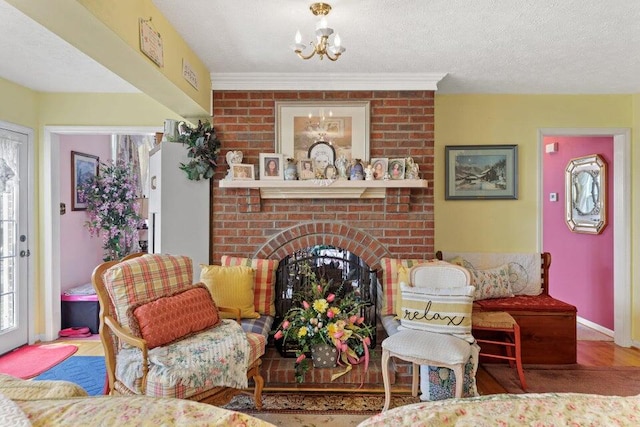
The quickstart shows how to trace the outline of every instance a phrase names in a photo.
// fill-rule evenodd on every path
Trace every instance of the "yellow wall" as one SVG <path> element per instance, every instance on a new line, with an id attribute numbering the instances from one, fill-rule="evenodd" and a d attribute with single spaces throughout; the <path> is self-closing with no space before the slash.
<path id="1" fill-rule="evenodd" d="M 537 219 L 540 209 L 537 190 L 540 183 L 538 147 L 538 129 L 543 128 L 640 128 L 640 95 L 435 95 L 435 168 L 434 172 L 435 248 L 441 250 L 525 252 L 538 251 Z M 444 184 L 445 145 L 518 144 L 518 159 L 519 191 L 517 200 L 470 201 L 444 199 Z M 632 337 L 636 342 L 640 340 L 640 288 L 637 271 L 632 271 L 633 308 Z M 639 190 L 632 188 L 632 230 L 638 230 L 640 219 L 634 212 L 640 212 Z M 632 231 L 632 265 L 640 265 L 640 238 L 635 237 Z M 632 131 L 632 165 L 640 165 L 640 152 L 633 149 L 640 141 Z M 632 182 L 638 182 L 638 167 L 632 174 Z"/>
<path id="2" fill-rule="evenodd" d="M 640 239 L 638 235 L 640 231 L 640 202 L 639 192 L 637 184 L 640 182 L 640 171 L 638 165 L 640 165 L 640 149 L 638 149 L 640 142 L 640 132 L 636 131 L 640 128 L 640 95 L 638 94 L 632 96 L 633 102 L 633 115 L 632 119 L 633 127 L 631 138 L 631 181 L 632 203 L 630 239 L 632 247 L 631 265 L 632 301 L 632 336 L 636 341 L 640 341 Z"/>
<path id="3" fill-rule="evenodd" d="M 631 113 L 632 99 L 630 95 L 607 96 L 515 95 L 437 95 L 435 99 L 435 180 L 434 184 L 435 208 L 435 248 L 442 250 L 477 251 L 494 251 L 498 249 L 505 252 L 536 251 L 538 238 L 537 229 L 539 172 L 538 155 L 538 129 L 543 128 L 615 127 L 632 127 Z M 467 201 L 463 200 L 444 201 L 444 184 L 445 145 L 470 145 L 493 144 L 518 144 L 518 170 L 519 188 L 517 200 Z"/>
<path id="4" fill-rule="evenodd" d="M 0 102 L 0 120 L 24 126 L 30 128 L 36 129 L 38 121 L 37 113 L 38 99 L 38 93 L 4 79 L 0 78 L 0 96 L 3 102 Z"/>
<path id="5" fill-rule="evenodd" d="M 207 68 L 150 0 L 139 1 L 123 0 L 76 0 L 81 4 L 125 41 L 130 46 L 149 62 L 150 66 L 159 70 L 165 77 L 202 106 L 205 111 L 209 111 L 211 99 L 211 86 L 209 70 Z M 147 20 L 151 18 L 151 26 L 162 36 L 164 65 L 161 69 L 140 51 L 139 24 L 139 18 Z M 182 77 L 182 61 L 183 57 L 189 62 L 198 77 L 199 86 L 197 90 Z"/>

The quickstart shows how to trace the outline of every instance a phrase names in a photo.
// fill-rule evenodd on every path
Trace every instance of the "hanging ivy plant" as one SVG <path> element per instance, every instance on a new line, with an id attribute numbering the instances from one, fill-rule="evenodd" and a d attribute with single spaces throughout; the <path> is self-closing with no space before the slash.
<path id="1" fill-rule="evenodd" d="M 182 121 L 180 125 L 181 130 L 179 135 L 177 141 L 186 145 L 188 150 L 188 156 L 191 160 L 187 163 L 181 163 L 179 167 L 186 172 L 188 179 L 193 180 L 209 179 L 213 176 L 217 165 L 217 157 L 220 151 L 221 144 L 216 135 L 215 130 L 208 122 L 204 122 L 199 121 L 198 126 L 194 128 Z"/>

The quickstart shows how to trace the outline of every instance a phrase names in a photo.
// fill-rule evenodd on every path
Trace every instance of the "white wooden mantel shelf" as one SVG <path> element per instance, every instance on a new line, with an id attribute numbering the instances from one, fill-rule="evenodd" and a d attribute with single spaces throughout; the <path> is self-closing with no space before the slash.
<path id="1" fill-rule="evenodd" d="M 420 179 L 418 180 L 392 180 L 384 181 L 374 180 L 370 181 L 362 180 L 358 181 L 342 180 L 292 180 L 288 181 L 280 180 L 219 180 L 219 188 L 238 188 L 259 189 L 262 199 L 319 199 L 340 198 L 344 199 L 353 198 L 386 198 L 386 188 L 428 188 L 428 180 Z"/>

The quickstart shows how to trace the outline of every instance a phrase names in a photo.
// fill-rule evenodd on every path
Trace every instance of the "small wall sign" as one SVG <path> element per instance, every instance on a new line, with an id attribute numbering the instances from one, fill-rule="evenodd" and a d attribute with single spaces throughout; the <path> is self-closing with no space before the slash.
<path id="1" fill-rule="evenodd" d="M 155 31 L 151 24 L 151 18 L 147 20 L 140 18 L 139 22 L 140 30 L 140 50 L 150 59 L 160 67 L 163 67 L 163 45 L 161 36 L 159 32 Z"/>
<path id="2" fill-rule="evenodd" d="M 182 74 L 184 79 L 192 86 L 196 89 L 198 89 L 198 78 L 190 63 L 184 58 L 182 60 Z"/>

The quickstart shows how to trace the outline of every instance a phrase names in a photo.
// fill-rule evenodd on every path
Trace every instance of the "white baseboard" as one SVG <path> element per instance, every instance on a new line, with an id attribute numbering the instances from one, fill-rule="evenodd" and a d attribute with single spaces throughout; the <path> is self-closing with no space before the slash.
<path id="1" fill-rule="evenodd" d="M 580 317 L 581 316 L 577 316 L 577 322 L 581 324 L 604 334 L 613 338 L 614 336 L 614 331 L 609 329 L 590 321 Z"/>

